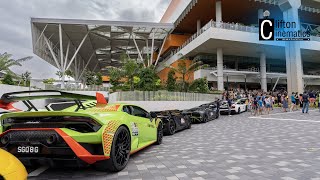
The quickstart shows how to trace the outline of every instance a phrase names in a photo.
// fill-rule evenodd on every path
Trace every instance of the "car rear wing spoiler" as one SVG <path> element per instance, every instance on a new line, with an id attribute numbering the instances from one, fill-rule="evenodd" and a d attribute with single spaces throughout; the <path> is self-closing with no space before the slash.
<path id="1" fill-rule="evenodd" d="M 43 99 L 67 99 L 74 100 L 77 106 L 78 106 L 75 111 L 77 111 L 80 109 L 85 109 L 85 107 L 82 103 L 83 100 L 96 100 L 98 99 L 94 96 L 85 95 L 66 92 L 54 90 L 36 90 L 34 91 L 22 91 L 16 92 L 6 93 L 1 96 L 0 102 L 0 106 L 1 108 L 9 110 L 9 106 L 11 109 L 12 107 L 12 103 L 16 102 L 21 101 L 26 105 L 28 109 L 27 111 L 33 110 L 38 111 L 36 107 L 30 102 L 30 100 Z M 97 98 L 99 95 L 99 99 L 102 99 L 103 95 L 99 93 L 97 93 Z M 47 110 L 49 110 L 48 107 Z"/>

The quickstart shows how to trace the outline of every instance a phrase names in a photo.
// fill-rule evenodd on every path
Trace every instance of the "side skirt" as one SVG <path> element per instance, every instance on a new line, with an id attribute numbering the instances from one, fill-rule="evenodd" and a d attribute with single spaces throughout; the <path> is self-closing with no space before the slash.
<path id="1" fill-rule="evenodd" d="M 157 141 L 151 141 L 151 142 L 141 147 L 137 148 L 137 149 L 130 152 L 130 154 L 133 154 L 151 145 L 155 143 Z"/>

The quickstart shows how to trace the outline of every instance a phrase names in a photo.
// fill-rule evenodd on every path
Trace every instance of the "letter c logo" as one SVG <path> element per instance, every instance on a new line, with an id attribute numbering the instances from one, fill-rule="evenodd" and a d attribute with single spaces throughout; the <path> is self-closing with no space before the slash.
<path id="1" fill-rule="evenodd" d="M 264 34 L 264 24 L 267 23 L 272 27 L 272 21 L 270 20 L 263 20 L 260 26 L 260 33 L 262 38 L 266 40 L 268 40 L 272 38 L 273 34 L 272 32 L 269 32 L 269 34 L 267 38 Z"/>

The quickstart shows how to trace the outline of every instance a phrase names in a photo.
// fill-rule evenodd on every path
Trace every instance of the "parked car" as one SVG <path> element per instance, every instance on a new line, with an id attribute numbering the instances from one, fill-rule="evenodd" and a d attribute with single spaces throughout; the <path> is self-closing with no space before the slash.
<path id="1" fill-rule="evenodd" d="M 178 110 L 166 110 L 164 111 L 159 111 L 154 113 L 156 113 L 158 118 L 161 118 L 161 120 L 163 124 L 163 131 L 165 135 L 172 135 L 179 131 L 186 129 L 190 129 L 191 127 L 192 122 L 189 116 L 187 115 L 182 114 L 182 111 Z"/>
<path id="2" fill-rule="evenodd" d="M 219 112 L 218 102 L 216 101 L 214 102 L 213 102 L 201 105 L 197 107 L 186 110 L 185 109 L 182 113 L 185 115 L 187 115 L 191 118 L 192 122 L 198 122 L 205 123 L 212 120 L 219 118 L 220 113 Z"/>
<path id="3" fill-rule="evenodd" d="M 246 99 L 244 98 L 234 101 L 232 101 L 232 104 L 230 110 L 231 108 L 231 113 L 234 114 L 239 114 L 243 112 L 247 111 L 247 105 L 245 103 Z M 226 113 L 228 113 L 228 102 L 226 101 L 222 101 L 220 108 L 220 112 L 221 114 Z"/>

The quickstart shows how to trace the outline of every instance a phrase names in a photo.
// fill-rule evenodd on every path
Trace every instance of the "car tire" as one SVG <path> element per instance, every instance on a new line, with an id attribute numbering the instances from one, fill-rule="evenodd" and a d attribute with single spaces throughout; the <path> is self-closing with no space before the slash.
<path id="1" fill-rule="evenodd" d="M 203 116 L 202 122 L 205 123 L 209 122 L 208 121 L 208 116 L 206 112 Z"/>
<path id="2" fill-rule="evenodd" d="M 168 130 L 168 135 L 171 135 L 175 134 L 176 130 L 176 125 L 174 121 L 175 120 L 170 119 L 167 124 L 168 128 L 167 126 Z"/>
<path id="3" fill-rule="evenodd" d="M 241 112 L 241 111 L 239 106 L 237 114 L 240 114 Z"/>
<path id="4" fill-rule="evenodd" d="M 114 135 L 112 143 L 110 155 L 110 159 L 96 162 L 95 164 L 95 168 L 100 171 L 105 171 L 118 172 L 124 169 L 126 166 L 129 160 L 131 148 L 131 136 L 129 131 L 126 127 L 122 126 L 120 126 Z M 120 155 L 122 157 L 124 157 L 119 159 Z"/>
<path id="5" fill-rule="evenodd" d="M 163 131 L 162 122 L 160 122 L 157 129 L 157 139 L 155 144 L 160 145 L 162 143 L 163 135 Z"/>

